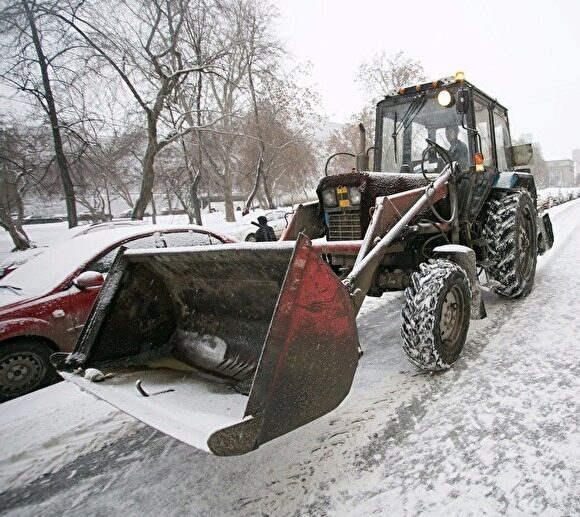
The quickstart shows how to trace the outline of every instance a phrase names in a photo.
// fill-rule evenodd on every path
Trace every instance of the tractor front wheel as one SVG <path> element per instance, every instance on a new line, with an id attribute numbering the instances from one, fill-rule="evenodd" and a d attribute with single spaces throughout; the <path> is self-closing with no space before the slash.
<path id="1" fill-rule="evenodd" d="M 405 304 L 402 311 L 403 321 L 401 332 L 403 340 L 403 348 L 409 360 L 421 369 L 435 371 L 446 369 L 457 360 L 463 348 L 469 327 L 471 294 L 468 277 L 464 270 L 455 263 L 442 259 L 436 259 L 420 265 L 420 270 L 411 275 L 410 285 L 405 291 Z"/>

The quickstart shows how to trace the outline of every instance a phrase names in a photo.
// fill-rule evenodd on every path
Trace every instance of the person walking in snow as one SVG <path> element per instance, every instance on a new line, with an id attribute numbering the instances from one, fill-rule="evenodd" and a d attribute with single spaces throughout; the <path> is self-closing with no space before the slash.
<path id="1" fill-rule="evenodd" d="M 256 232 L 256 239 L 258 242 L 275 241 L 277 240 L 276 236 L 272 227 L 267 224 L 268 222 L 266 216 L 259 216 L 257 220 L 258 220 L 259 226 L 258 230 Z"/>

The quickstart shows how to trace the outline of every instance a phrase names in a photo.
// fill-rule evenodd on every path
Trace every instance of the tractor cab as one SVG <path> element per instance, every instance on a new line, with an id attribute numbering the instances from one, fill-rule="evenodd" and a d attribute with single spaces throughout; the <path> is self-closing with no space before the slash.
<path id="1" fill-rule="evenodd" d="M 403 88 L 389 94 L 377 104 L 373 173 L 369 169 L 363 127 L 357 158 L 357 167 L 352 171 L 322 178 L 317 189 L 321 210 L 328 240 L 355 240 L 363 238 L 371 219 L 371 211 L 378 197 L 424 187 L 442 172 L 448 162 L 455 162 L 458 168 L 454 172 L 456 185 L 459 192 L 459 221 L 473 220 L 480 212 L 492 188 L 505 184 L 512 188 L 517 184 L 526 187 L 535 199 L 535 187 L 528 168 L 514 173 L 514 168 L 529 163 L 533 153 L 529 144 L 512 147 L 507 109 L 466 80 L 460 72 L 456 76 Z"/>
<path id="2" fill-rule="evenodd" d="M 375 165 L 375 171 L 411 173 L 421 171 L 421 162 L 426 172 L 441 172 L 444 162 L 427 148 L 426 139 L 430 139 L 449 151 L 451 158 L 458 161 L 461 170 L 467 170 L 472 163 L 476 151 L 473 139 L 463 123 L 464 116 L 453 109 L 441 104 L 438 93 L 445 92 L 444 99 L 450 104 L 456 92 L 431 88 L 424 90 L 419 89 L 410 95 L 399 95 L 387 98 L 378 105 L 377 119 L 378 129 L 377 153 Z"/>
<path id="3" fill-rule="evenodd" d="M 456 76 L 400 89 L 387 95 L 377 106 L 374 171 L 379 172 L 419 173 L 423 170 L 427 172 L 440 173 L 445 164 L 440 156 L 436 156 L 432 149 L 427 150 L 427 138 L 448 151 L 451 159 L 457 161 L 462 172 L 490 170 L 501 171 L 512 171 L 515 166 L 528 164 L 531 157 L 531 146 L 512 148 L 507 109 L 463 78 L 461 71 Z"/>

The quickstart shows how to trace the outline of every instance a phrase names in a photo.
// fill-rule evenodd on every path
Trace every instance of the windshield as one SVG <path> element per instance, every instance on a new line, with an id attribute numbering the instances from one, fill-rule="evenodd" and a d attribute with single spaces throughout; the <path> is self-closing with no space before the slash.
<path id="1" fill-rule="evenodd" d="M 458 161 L 461 168 L 466 170 L 471 162 L 470 157 L 468 134 L 461 124 L 461 117 L 454 108 L 445 108 L 439 105 L 434 93 L 423 94 L 400 104 L 385 106 L 382 110 L 381 171 L 396 172 L 420 172 L 420 165 L 423 152 L 428 145 L 426 139 L 432 139 L 444 148 L 448 150 L 452 160 Z M 431 151 L 426 157 L 425 168 L 427 172 L 441 172 L 445 164 Z"/>
<path id="2" fill-rule="evenodd" d="M 79 245 L 73 240 L 54 245 L 47 251 L 29 261 L 8 275 L 0 281 L 0 292 L 6 294 L 11 292 L 11 288 L 17 288 L 21 297 L 43 294 L 54 288 L 64 281 L 79 268 L 95 256 L 99 248 L 95 251 L 95 242 L 85 243 L 83 238 L 83 245 Z M 1 286 L 9 286 L 7 289 Z"/>
<path id="3" fill-rule="evenodd" d="M 146 233 L 148 231 L 139 226 L 134 228 L 121 228 L 79 236 L 50 246 L 47 251 L 30 260 L 0 280 L 0 304 L 6 303 L 5 298 L 20 298 L 44 294 L 55 288 L 102 252 L 126 239 Z"/>

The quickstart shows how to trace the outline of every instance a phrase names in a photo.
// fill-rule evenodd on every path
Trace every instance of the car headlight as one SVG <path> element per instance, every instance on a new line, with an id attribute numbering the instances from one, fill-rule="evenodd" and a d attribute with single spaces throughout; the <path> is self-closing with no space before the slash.
<path id="1" fill-rule="evenodd" d="M 322 193 L 322 198 L 324 205 L 330 207 L 334 207 L 338 205 L 337 200 L 334 188 L 328 188 L 330 189 L 325 189 Z"/>
<path id="2" fill-rule="evenodd" d="M 360 204 L 361 199 L 361 195 L 360 190 L 358 187 L 350 187 L 349 192 L 350 201 L 352 205 L 356 205 Z"/>

